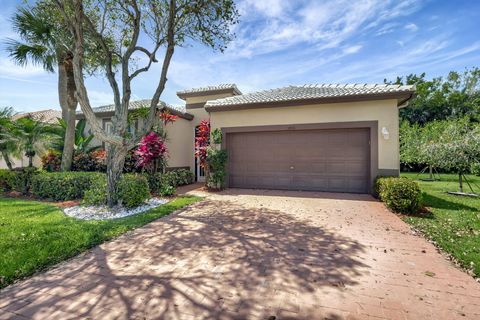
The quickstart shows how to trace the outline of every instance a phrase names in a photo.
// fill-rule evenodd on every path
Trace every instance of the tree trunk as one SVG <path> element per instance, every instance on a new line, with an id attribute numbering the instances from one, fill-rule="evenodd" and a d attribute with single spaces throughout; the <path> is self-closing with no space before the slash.
<path id="1" fill-rule="evenodd" d="M 5 161 L 6 164 L 9 170 L 12 170 L 13 169 L 11 161 L 7 152 L 6 151 L 2 151 L 2 156 Z"/>
<path id="2" fill-rule="evenodd" d="M 33 167 L 33 156 L 31 155 L 28 156 L 29 160 L 29 165 L 27 166 L 32 167 Z"/>
<path id="3" fill-rule="evenodd" d="M 462 193 L 463 193 L 463 176 L 462 172 L 459 172 L 458 177 L 459 175 L 459 192 Z"/>
<path id="4" fill-rule="evenodd" d="M 58 87 L 59 99 L 62 110 L 62 117 L 66 124 L 66 130 L 64 140 L 64 145 L 62 154 L 61 169 L 63 171 L 68 171 L 71 169 L 73 157 L 75 136 L 75 120 L 77 104 L 77 100 L 75 96 L 76 88 L 74 79 L 73 66 L 72 61 L 73 57 L 72 53 L 68 53 L 59 60 L 58 71 L 59 76 L 58 79 Z"/>
<path id="5" fill-rule="evenodd" d="M 432 165 L 429 165 L 429 176 L 431 180 L 434 180 L 433 173 L 433 169 Z"/>
<path id="6" fill-rule="evenodd" d="M 118 183 L 121 177 L 127 152 L 127 148 L 123 145 L 122 147 L 111 144 L 107 145 L 107 204 L 110 208 L 118 204 Z"/>

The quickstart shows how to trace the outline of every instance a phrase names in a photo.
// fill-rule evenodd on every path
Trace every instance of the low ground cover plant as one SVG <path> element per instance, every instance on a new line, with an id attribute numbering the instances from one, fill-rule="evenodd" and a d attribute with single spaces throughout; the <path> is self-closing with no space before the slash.
<path id="1" fill-rule="evenodd" d="M 375 192 L 379 199 L 391 210 L 398 213 L 415 214 L 421 209 L 422 203 L 422 196 L 420 188 L 417 182 L 405 177 L 378 177 L 375 182 Z"/>

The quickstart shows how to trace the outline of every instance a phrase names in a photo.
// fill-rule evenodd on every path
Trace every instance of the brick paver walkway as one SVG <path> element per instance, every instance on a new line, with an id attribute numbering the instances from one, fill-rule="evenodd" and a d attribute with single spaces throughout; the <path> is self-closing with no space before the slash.
<path id="1" fill-rule="evenodd" d="M 157 221 L 88 252 L 49 271 L 14 285 L 0 292 L 0 319 L 18 318 L 51 319 L 267 319 L 433 319 L 480 319 L 480 285 L 467 275 L 454 267 L 430 244 L 421 238 L 413 235 L 407 225 L 369 196 L 290 192 L 232 190 L 208 198 L 183 211 Z"/>

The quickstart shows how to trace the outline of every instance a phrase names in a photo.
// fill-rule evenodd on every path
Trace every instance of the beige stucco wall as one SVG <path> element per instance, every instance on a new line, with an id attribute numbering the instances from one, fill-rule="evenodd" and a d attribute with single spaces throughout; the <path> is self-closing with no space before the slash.
<path id="1" fill-rule="evenodd" d="M 188 166 L 193 171 L 194 163 L 191 161 L 194 154 L 193 148 L 194 144 L 194 127 L 191 122 L 182 118 L 178 118 L 175 122 L 167 125 L 166 128 L 167 136 L 168 164 L 169 167 L 183 167 Z"/>
<path id="2" fill-rule="evenodd" d="M 167 132 L 167 147 L 169 155 L 168 162 L 168 167 L 189 167 L 192 171 L 194 168 L 194 129 L 196 124 L 192 121 L 186 120 L 179 117 L 174 123 L 168 124 L 166 128 Z M 90 146 L 99 146 L 103 144 L 99 139 L 93 138 Z M 202 118 L 208 119 L 208 115 L 203 108 L 198 110 L 197 114 L 203 114 L 207 116 Z M 90 127 L 87 121 L 85 128 L 85 133 L 88 134 Z M 110 121 L 110 118 L 103 118 L 98 120 L 103 122 L 103 126 L 106 121 Z M 137 125 L 142 127 L 142 122 Z"/>
<path id="3" fill-rule="evenodd" d="M 188 97 L 185 99 L 186 104 L 193 104 L 198 103 L 205 102 L 209 100 L 214 100 L 223 98 L 227 97 L 231 97 L 233 95 L 230 93 L 224 93 L 220 94 L 206 95 L 202 96 Z"/>
<path id="4" fill-rule="evenodd" d="M 11 157 L 12 166 L 15 168 L 20 167 L 27 167 L 29 163 L 28 157 L 24 156 L 19 159 Z M 33 159 L 33 165 L 38 168 L 42 167 L 42 164 L 40 156 L 36 155 Z M 8 169 L 8 168 L 4 160 L 5 159 L 0 159 L 0 169 Z"/>
<path id="5" fill-rule="evenodd" d="M 379 169 L 391 169 L 398 170 L 400 166 L 399 161 L 399 132 L 397 100 L 379 100 L 373 101 L 346 103 L 325 104 L 272 108 L 253 109 L 212 112 L 210 115 L 212 130 L 216 128 L 231 127 L 273 125 L 292 124 L 304 124 L 338 122 L 365 121 L 378 121 L 378 163 Z M 386 127 L 389 132 L 389 140 L 384 139 L 381 133 L 382 127 Z"/>

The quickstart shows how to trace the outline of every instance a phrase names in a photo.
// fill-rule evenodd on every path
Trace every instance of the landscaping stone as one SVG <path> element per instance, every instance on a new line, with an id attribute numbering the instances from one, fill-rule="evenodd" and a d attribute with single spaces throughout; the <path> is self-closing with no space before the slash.
<path id="1" fill-rule="evenodd" d="M 66 215 L 79 219 L 88 220 L 102 220 L 122 218 L 125 217 L 141 213 L 157 207 L 164 204 L 168 202 L 169 200 L 162 198 L 151 198 L 143 205 L 133 208 L 126 208 L 122 206 L 118 206 L 113 208 L 103 205 L 104 206 L 82 206 L 80 205 L 67 208 L 63 210 Z"/>

